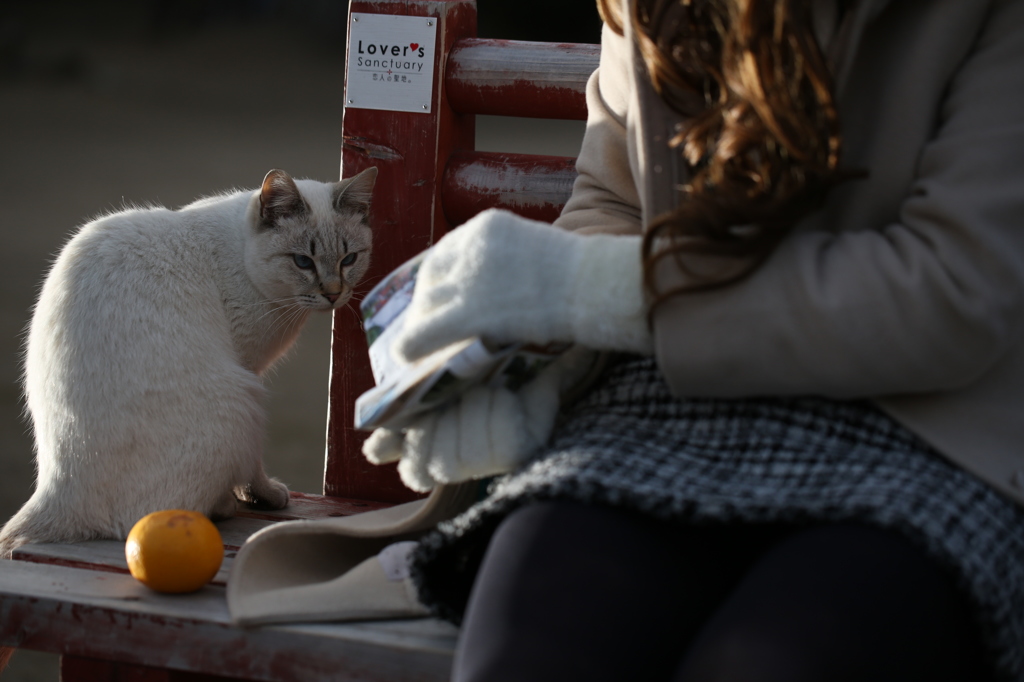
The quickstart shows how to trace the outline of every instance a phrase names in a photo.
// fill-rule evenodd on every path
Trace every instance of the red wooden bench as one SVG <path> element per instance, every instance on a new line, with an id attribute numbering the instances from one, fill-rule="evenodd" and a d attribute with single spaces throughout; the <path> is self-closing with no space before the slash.
<path id="1" fill-rule="evenodd" d="M 293 493 L 289 507 L 277 513 L 241 509 L 237 518 L 218 524 L 226 544 L 225 565 L 212 584 L 192 595 L 168 596 L 151 592 L 128 575 L 121 541 L 101 541 L 64 545 L 30 545 L 17 550 L 14 561 L 0 562 L 0 645 L 61 653 L 61 680 L 163 682 L 230 678 L 273 681 L 360 680 L 447 680 L 456 628 L 432 619 L 354 623 L 273 626 L 243 630 L 230 624 L 223 588 L 237 548 L 253 533 L 277 521 L 349 515 L 414 498 L 401 484 L 393 467 L 373 467 L 359 453 L 363 434 L 352 429 L 354 398 L 372 385 L 364 336 L 352 313 L 335 315 L 324 497 Z M 420 251 L 446 232 L 486 207 L 500 206 L 537 219 L 554 220 L 569 194 L 575 174 L 573 158 L 475 152 L 475 114 L 572 119 L 585 119 L 584 85 L 600 57 L 597 45 L 553 44 L 477 39 L 475 0 L 352 0 L 350 23 L 363 15 L 409 16 L 437 24 L 428 113 L 346 107 L 343 121 L 342 172 L 348 177 L 371 165 L 379 168 L 372 218 L 376 247 L 371 282 Z"/>

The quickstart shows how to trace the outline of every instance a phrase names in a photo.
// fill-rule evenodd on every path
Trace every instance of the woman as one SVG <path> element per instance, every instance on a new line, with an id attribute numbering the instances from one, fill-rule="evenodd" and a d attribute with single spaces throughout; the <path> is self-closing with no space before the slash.
<path id="1" fill-rule="evenodd" d="M 588 84 L 589 119 L 572 200 L 553 229 L 499 212 L 483 213 L 441 241 L 423 265 L 399 351 L 412 358 L 475 334 L 500 342 L 574 341 L 578 346 L 620 353 L 578 401 L 565 407 L 548 441 L 559 389 L 579 374 L 568 359 L 516 395 L 488 390 L 397 432 L 377 432 L 364 450 L 374 462 L 399 458 L 404 479 L 418 489 L 511 469 L 484 502 L 422 541 L 414 559 L 422 598 L 438 613 L 463 622 L 455 680 L 953 680 L 1024 679 L 1024 433 L 1017 414 L 1024 397 L 1024 8 L 1022 0 L 859 0 L 600 0 L 605 27 L 600 68 Z M 525 435 L 511 445 L 488 441 L 491 425 L 512 423 Z"/>

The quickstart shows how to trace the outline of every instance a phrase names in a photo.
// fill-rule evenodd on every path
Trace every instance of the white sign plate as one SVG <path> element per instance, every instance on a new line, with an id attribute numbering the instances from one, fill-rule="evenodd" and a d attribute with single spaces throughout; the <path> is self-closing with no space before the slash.
<path id="1" fill-rule="evenodd" d="M 348 41 L 347 86 L 345 95 L 346 107 L 395 111 L 430 113 L 437 19 L 431 17 L 351 13 Z"/>

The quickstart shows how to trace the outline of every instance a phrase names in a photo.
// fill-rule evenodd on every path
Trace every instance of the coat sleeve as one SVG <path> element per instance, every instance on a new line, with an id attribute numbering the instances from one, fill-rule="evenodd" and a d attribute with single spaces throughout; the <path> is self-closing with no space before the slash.
<path id="1" fill-rule="evenodd" d="M 654 317 L 656 353 L 662 370 L 676 395 L 816 394 L 837 397 L 872 397 L 958 389 L 975 382 L 1022 341 L 1024 320 L 1024 1 L 992 2 L 989 16 L 943 90 L 932 133 L 918 155 L 911 186 L 900 201 L 897 219 L 852 230 L 807 229 L 792 233 L 760 269 L 740 283 L 718 291 L 677 296 L 658 308 Z M 682 275 L 667 267 L 656 274 L 665 282 L 682 283 Z"/>
<path id="2" fill-rule="evenodd" d="M 606 26 L 603 30 L 600 66 L 589 79 L 587 87 L 588 120 L 581 151 L 577 160 L 577 176 L 570 199 L 555 224 L 562 228 L 583 233 L 641 234 L 640 200 L 631 167 L 627 141 L 626 114 L 630 96 L 625 39 L 617 35 Z"/>

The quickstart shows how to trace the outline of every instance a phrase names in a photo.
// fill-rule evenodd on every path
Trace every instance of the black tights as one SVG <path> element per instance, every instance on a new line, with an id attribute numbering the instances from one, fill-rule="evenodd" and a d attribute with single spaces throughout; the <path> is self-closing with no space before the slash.
<path id="1" fill-rule="evenodd" d="M 798 529 L 754 527 L 689 527 L 665 523 L 628 512 L 567 502 L 545 502 L 529 505 L 510 515 L 494 534 L 472 591 L 455 660 L 455 682 L 633 681 L 716 682 L 924 682 L 981 682 L 991 678 L 982 661 L 965 598 L 955 589 L 950 578 L 923 553 L 895 533 L 853 523 Z"/>

